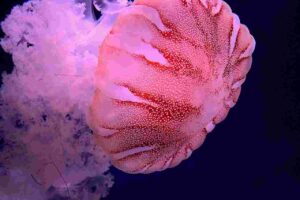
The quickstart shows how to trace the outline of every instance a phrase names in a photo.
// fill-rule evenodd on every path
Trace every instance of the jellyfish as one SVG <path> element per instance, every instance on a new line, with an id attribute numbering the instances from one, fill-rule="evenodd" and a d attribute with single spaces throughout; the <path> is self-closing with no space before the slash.
<path id="1" fill-rule="evenodd" d="M 95 91 L 89 109 L 88 122 L 96 134 L 96 141 L 110 157 L 114 166 L 128 173 L 149 173 L 163 170 L 176 166 L 184 160 L 191 156 L 192 152 L 202 145 L 208 133 L 212 131 L 216 125 L 226 118 L 229 111 L 236 103 L 240 94 L 241 87 L 251 66 L 255 42 L 247 27 L 241 24 L 238 16 L 232 12 L 228 4 L 221 0 L 136 0 L 131 6 L 124 9 L 119 15 L 100 47 L 98 64 L 95 77 Z"/>
<path id="2" fill-rule="evenodd" d="M 109 169 L 111 164 L 127 173 L 149 173 L 163 170 L 176 166 L 191 155 L 204 141 L 207 134 L 213 130 L 216 124 L 222 121 L 237 101 L 243 84 L 250 69 L 255 42 L 246 26 L 241 24 L 237 15 L 233 14 L 229 6 L 222 0 L 140 0 L 133 1 L 121 0 L 29 0 L 20 6 L 16 6 L 1 24 L 5 37 L 1 39 L 0 44 L 4 51 L 12 55 L 14 66 L 12 73 L 2 73 L 3 83 L 0 88 L 0 194 L 2 199 L 56 199 L 60 198 L 90 200 L 106 196 L 113 183 Z"/>

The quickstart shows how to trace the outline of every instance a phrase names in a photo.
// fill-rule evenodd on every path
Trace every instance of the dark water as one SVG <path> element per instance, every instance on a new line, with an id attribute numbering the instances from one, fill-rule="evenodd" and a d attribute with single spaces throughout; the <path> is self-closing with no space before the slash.
<path id="1" fill-rule="evenodd" d="M 216 128 L 208 137 L 203 146 L 194 152 L 192 157 L 175 168 L 149 175 L 131 175 L 120 172 L 116 169 L 112 169 L 115 179 L 115 184 L 106 200 L 116 200 L 127 199 L 136 200 L 185 199 L 189 200 L 224 199 L 260 199 L 264 198 L 273 199 L 300 199 L 300 132 L 299 128 L 300 114 L 300 100 L 299 95 L 300 91 L 297 87 L 300 83 L 299 73 L 300 63 L 300 1 L 294 0 L 227 0 L 233 11 L 239 15 L 241 22 L 247 25 L 256 39 L 257 45 L 254 55 L 252 68 L 243 87 L 239 102 L 230 112 L 226 120 L 219 124 Z M 1 21 L 8 13 L 12 6 L 23 1 L 2 0 L 0 4 Z M 0 64 L 1 70 L 11 70 L 12 63 L 10 57 L 4 53 L 0 47 Z"/>

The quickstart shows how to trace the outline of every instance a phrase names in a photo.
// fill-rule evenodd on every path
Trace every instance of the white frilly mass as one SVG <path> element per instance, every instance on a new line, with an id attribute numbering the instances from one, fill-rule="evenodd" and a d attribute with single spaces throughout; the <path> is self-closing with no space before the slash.
<path id="1" fill-rule="evenodd" d="M 0 193 L 1 200 L 10 200 L 14 199 L 31 200 L 55 199 L 59 197 L 69 197 L 70 199 L 95 200 L 107 195 L 109 189 L 113 184 L 112 177 L 108 172 L 110 165 L 108 158 L 92 139 L 93 133 L 87 125 L 85 117 L 87 107 L 94 89 L 93 77 L 98 58 L 98 48 L 105 36 L 109 31 L 118 13 L 122 8 L 127 6 L 127 1 L 112 1 L 70 0 L 32 0 L 13 8 L 10 15 L 0 24 L 5 36 L 0 43 L 4 51 L 12 55 L 14 66 L 12 73 L 2 73 L 2 83 L 0 90 Z M 101 19 L 96 19 L 92 6 L 102 12 Z M 101 3 L 106 5 L 101 8 Z"/>

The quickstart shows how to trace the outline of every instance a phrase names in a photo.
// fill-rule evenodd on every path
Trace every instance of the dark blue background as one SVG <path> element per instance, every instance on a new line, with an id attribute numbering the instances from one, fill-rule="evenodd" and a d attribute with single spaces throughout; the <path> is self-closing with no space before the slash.
<path id="1" fill-rule="evenodd" d="M 208 137 L 202 147 L 195 151 L 190 159 L 181 163 L 178 167 L 161 172 L 148 175 L 131 175 L 123 173 L 116 169 L 112 169 L 115 179 L 115 184 L 106 200 L 118 200 L 125 199 L 138 200 L 185 199 L 189 200 L 224 199 L 259 199 L 266 198 L 291 200 L 300 198 L 300 131 L 298 126 L 300 119 L 299 89 L 296 85 L 300 85 L 299 71 L 300 65 L 300 30 L 300 1 L 295 0 L 227 0 L 233 11 L 238 14 L 242 22 L 248 26 L 257 43 L 252 68 L 243 87 L 239 102 L 230 112 L 228 116 Z M 12 6 L 21 1 L 2 0 L 0 4 L 1 14 L 0 22 L 8 14 Z M 11 71 L 8 66 L 12 66 L 11 59 L 0 48 L 0 69 Z"/>

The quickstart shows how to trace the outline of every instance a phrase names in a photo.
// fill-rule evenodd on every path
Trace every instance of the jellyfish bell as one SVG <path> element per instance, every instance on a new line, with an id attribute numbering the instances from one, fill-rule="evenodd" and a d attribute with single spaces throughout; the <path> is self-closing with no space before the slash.
<path id="1" fill-rule="evenodd" d="M 110 157 L 114 166 L 128 173 L 149 173 L 174 167 L 189 157 L 194 150 L 201 146 L 208 133 L 212 131 L 217 123 L 221 122 L 238 100 L 242 85 L 251 66 L 252 56 L 255 46 L 255 41 L 249 32 L 246 26 L 241 24 L 237 15 L 233 14 L 228 4 L 221 0 L 136 0 L 133 4 L 120 12 L 117 18 L 100 47 L 98 65 L 95 76 L 95 91 L 89 109 L 88 122 L 96 134 L 96 141 Z"/>

